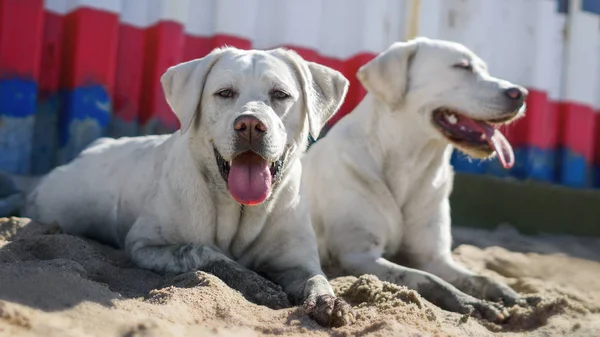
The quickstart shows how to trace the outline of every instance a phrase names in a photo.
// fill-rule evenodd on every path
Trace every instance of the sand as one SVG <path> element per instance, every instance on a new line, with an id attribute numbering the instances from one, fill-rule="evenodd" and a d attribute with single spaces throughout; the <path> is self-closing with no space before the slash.
<path id="1" fill-rule="evenodd" d="M 336 292 L 355 307 L 357 318 L 355 325 L 334 329 L 324 329 L 308 319 L 298 307 L 275 311 L 252 304 L 212 275 L 200 272 L 164 276 L 135 268 L 122 252 L 89 240 L 63 234 L 54 226 L 47 226 L 20 218 L 0 219 L 0 336 L 125 336 L 129 337 L 208 336 L 468 336 L 600 336 L 600 239 L 548 236 L 525 237 L 508 226 L 502 226 L 493 232 L 455 227 L 455 257 L 472 269 L 505 282 L 524 293 L 537 293 L 545 299 L 534 308 L 510 308 L 512 315 L 505 325 L 496 325 L 465 316 L 440 310 L 407 288 L 379 281 L 375 276 L 339 277 L 332 280 Z"/>

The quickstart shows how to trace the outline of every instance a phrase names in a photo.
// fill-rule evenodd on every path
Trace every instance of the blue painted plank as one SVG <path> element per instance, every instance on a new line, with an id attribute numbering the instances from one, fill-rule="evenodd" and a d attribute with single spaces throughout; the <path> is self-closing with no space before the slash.
<path id="1" fill-rule="evenodd" d="M 37 107 L 32 148 L 31 170 L 31 174 L 36 175 L 41 175 L 47 173 L 57 165 L 58 138 L 60 103 L 60 95 L 56 93 L 45 98 L 39 101 Z"/>
<path id="2" fill-rule="evenodd" d="M 582 10 L 588 12 L 589 12 L 600 15 L 600 0 L 583 0 L 582 3 Z"/>
<path id="3" fill-rule="evenodd" d="M 111 138 L 130 137 L 137 136 L 139 133 L 139 126 L 137 120 L 130 122 L 126 121 L 121 118 L 117 116 L 112 116 L 109 123 L 108 132 L 108 136 L 113 137 Z"/>
<path id="4" fill-rule="evenodd" d="M 0 170 L 14 174 L 29 174 L 34 123 L 37 93 L 37 84 L 32 80 L 16 78 L 0 79 Z"/>
<path id="5" fill-rule="evenodd" d="M 585 157 L 568 149 L 561 149 L 561 183 L 564 185 L 575 188 L 580 188 L 591 187 L 592 183 L 592 167 L 586 163 Z"/>
<path id="6" fill-rule="evenodd" d="M 551 183 L 557 182 L 557 157 L 554 150 L 546 150 L 531 146 L 523 146 L 518 148 L 514 148 L 515 160 L 514 166 L 508 170 L 504 169 L 499 161 L 495 159 L 490 160 L 487 164 L 487 169 L 486 173 L 499 177 L 513 177 L 520 180 L 524 180 L 529 179 Z"/>
<path id="7" fill-rule="evenodd" d="M 551 183 L 555 183 L 558 179 L 559 169 L 558 165 L 559 161 L 556 151 L 551 149 L 543 149 L 536 147 L 528 147 L 527 169 L 526 176 L 531 179 L 538 181 L 542 181 Z"/>
<path id="8" fill-rule="evenodd" d="M 593 178 L 593 187 L 596 188 L 600 188 L 600 165 L 594 167 Z"/>
<path id="9" fill-rule="evenodd" d="M 569 12 L 569 0 L 557 0 L 557 11 L 560 13 L 565 13 L 565 14 Z"/>
<path id="10" fill-rule="evenodd" d="M 58 137 L 59 141 L 58 164 L 63 164 L 68 162 L 75 158 L 80 152 L 92 142 L 98 138 L 105 136 L 111 115 L 112 107 L 111 99 L 103 86 L 99 85 L 81 87 L 71 91 L 63 92 L 62 105 L 59 118 L 59 130 Z"/>

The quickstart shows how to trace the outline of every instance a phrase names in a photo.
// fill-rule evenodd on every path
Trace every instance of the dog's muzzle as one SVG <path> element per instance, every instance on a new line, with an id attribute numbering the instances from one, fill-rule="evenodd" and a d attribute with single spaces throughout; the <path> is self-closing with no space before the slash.
<path id="1" fill-rule="evenodd" d="M 510 118 L 500 120 L 500 124 L 497 120 L 475 120 L 456 110 L 444 107 L 441 107 L 433 111 L 433 124 L 443 136 L 461 150 L 469 150 L 484 154 L 488 156 L 496 152 L 500 161 L 504 168 L 509 169 L 514 165 L 514 154 L 511 145 L 498 128 L 503 123 L 508 122 L 517 117 L 518 113 L 512 114 Z"/>

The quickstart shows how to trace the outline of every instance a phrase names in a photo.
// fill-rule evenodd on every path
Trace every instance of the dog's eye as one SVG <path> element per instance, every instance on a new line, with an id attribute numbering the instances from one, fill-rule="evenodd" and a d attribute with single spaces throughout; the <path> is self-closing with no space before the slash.
<path id="1" fill-rule="evenodd" d="M 465 60 L 464 60 L 452 66 L 455 68 L 464 69 L 464 70 L 473 71 L 473 67 L 471 63 L 469 61 Z"/>
<path id="2" fill-rule="evenodd" d="M 234 95 L 235 94 L 233 90 L 229 89 L 224 89 L 219 91 L 215 94 L 223 98 L 232 98 Z"/>
<path id="3" fill-rule="evenodd" d="M 272 98 L 280 100 L 286 99 L 291 96 L 287 93 L 281 90 L 275 90 L 271 92 L 271 94 Z"/>

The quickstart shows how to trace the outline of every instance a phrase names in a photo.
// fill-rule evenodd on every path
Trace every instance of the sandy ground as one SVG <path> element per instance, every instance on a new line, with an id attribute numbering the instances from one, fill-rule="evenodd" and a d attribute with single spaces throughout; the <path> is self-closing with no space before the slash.
<path id="1" fill-rule="evenodd" d="M 357 321 L 354 325 L 337 329 L 323 329 L 305 317 L 301 309 L 293 308 L 276 311 L 250 303 L 215 277 L 201 272 L 162 276 L 133 267 L 121 252 L 91 241 L 59 233 L 54 227 L 31 223 L 25 219 L 0 219 L 0 336 L 142 336 L 155 337 L 194 335 L 199 336 L 258 336 L 263 335 L 312 336 L 600 336 L 600 239 L 587 239 L 559 236 L 525 237 L 505 225 L 492 232 L 457 227 L 453 233 L 458 246 L 454 251 L 455 257 L 472 269 L 506 282 L 522 293 L 538 293 L 545 299 L 533 309 L 511 308 L 511 318 L 503 325 L 496 325 L 441 310 L 424 300 L 416 293 L 405 288 L 382 282 L 371 276 L 337 278 L 332 281 L 337 293 L 356 307 Z"/>

